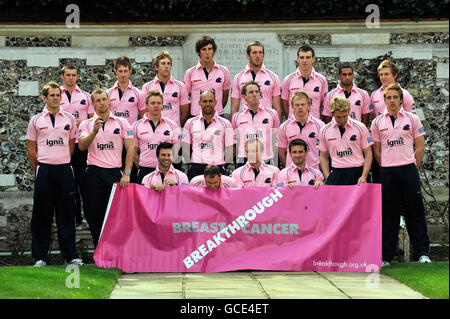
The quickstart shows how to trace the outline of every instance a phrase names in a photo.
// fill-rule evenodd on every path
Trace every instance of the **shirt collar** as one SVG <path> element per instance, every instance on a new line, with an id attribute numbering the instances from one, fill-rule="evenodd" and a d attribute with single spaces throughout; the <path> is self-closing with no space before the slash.
<path id="1" fill-rule="evenodd" d="M 311 78 L 315 79 L 317 76 L 316 72 L 313 66 L 312 69 L 310 76 L 308 77 Z M 299 67 L 298 67 L 296 72 L 297 72 L 298 77 L 303 77 L 303 76 L 301 72 Z"/>
<path id="2" fill-rule="evenodd" d="M 75 91 L 81 92 L 81 90 L 78 85 L 76 85 L 74 91 L 72 92 L 76 92 Z M 62 85 L 61 84 L 60 88 L 62 92 L 65 91 L 63 92 L 67 91 L 65 87 Z"/>
<path id="3" fill-rule="evenodd" d="M 338 91 L 341 92 L 345 90 L 340 84 L 340 81 L 337 86 Z M 351 91 L 356 91 L 356 86 L 353 82 L 352 85 Z"/>
<path id="4" fill-rule="evenodd" d="M 147 115 L 147 113 L 145 113 L 142 118 L 142 119 L 145 123 L 145 121 L 150 121 L 150 119 Z M 165 121 L 165 117 L 162 115 L 161 114 L 160 121 L 160 122 L 163 121 Z"/>
<path id="5" fill-rule="evenodd" d="M 347 126 L 351 127 L 353 124 L 353 120 L 349 117 L 351 116 L 349 116 L 345 125 L 346 126 Z M 331 121 L 333 126 L 333 127 L 337 127 L 338 125 L 339 124 L 335 121 L 334 116 Z"/>
<path id="6" fill-rule="evenodd" d="M 116 81 L 113 87 L 115 90 L 115 88 L 119 88 L 118 81 Z M 132 88 L 133 86 L 130 80 L 127 87 L 128 88 Z"/>
<path id="7" fill-rule="evenodd" d="M 170 173 L 174 174 L 174 168 L 172 164 L 171 165 L 167 173 L 166 174 L 170 172 Z M 159 168 L 159 163 L 156 167 L 155 172 L 155 174 L 161 174 L 161 172 Z"/>
<path id="8" fill-rule="evenodd" d="M 244 71 L 246 72 L 244 73 L 251 72 L 250 65 L 251 64 L 247 64 Z M 264 64 L 262 64 L 260 71 L 264 71 L 262 72 L 266 73 L 266 68 Z"/>
<path id="9" fill-rule="evenodd" d="M 42 112 L 44 115 L 45 116 L 50 116 L 48 115 L 52 114 L 47 108 L 47 104 L 46 104 Z M 63 115 L 63 109 L 60 107 L 58 113 L 57 111 L 56 115 Z"/>
<path id="10" fill-rule="evenodd" d="M 216 110 L 212 118 L 212 120 L 217 121 L 219 115 L 218 114 Z M 204 120 L 205 118 L 204 119 L 203 114 L 204 113 L 200 112 L 200 119 Z"/>
<path id="11" fill-rule="evenodd" d="M 250 112 L 250 109 L 246 103 L 245 103 L 243 104 L 242 105 L 242 110 L 245 112 Z M 259 110 L 264 110 L 264 107 L 260 104 L 257 109 L 257 113 L 258 111 Z"/>
<path id="12" fill-rule="evenodd" d="M 203 67 L 200 62 L 199 60 L 196 66 L 196 69 L 200 69 L 199 68 L 203 69 Z M 216 60 L 213 60 L 214 62 L 212 69 L 217 67 L 217 65 L 215 61 Z"/>
<path id="13" fill-rule="evenodd" d="M 299 167 L 292 162 L 290 166 L 290 169 L 297 170 L 299 170 Z M 309 167 L 307 163 L 305 161 L 305 167 L 303 171 L 304 172 L 308 171 L 309 169 Z"/>
<path id="14" fill-rule="evenodd" d="M 155 84 L 156 83 L 160 83 L 161 82 L 157 75 L 156 75 L 154 79 Z M 171 75 L 167 83 L 170 82 L 174 83 L 172 75 Z"/>
<path id="15" fill-rule="evenodd" d="M 293 123 L 297 122 L 296 118 L 295 118 L 294 114 L 292 114 L 289 119 L 290 119 L 291 123 Z M 313 121 L 312 116 L 313 115 L 309 114 L 306 122 L 305 123 L 305 124 L 309 122 L 312 122 Z"/>
<path id="16" fill-rule="evenodd" d="M 405 111 L 401 105 L 399 112 L 398 111 L 397 116 L 399 113 L 402 117 L 403 116 L 405 115 Z M 387 106 L 383 113 L 384 118 L 385 117 L 389 116 L 390 118 L 391 114 L 388 112 L 387 108 Z"/>

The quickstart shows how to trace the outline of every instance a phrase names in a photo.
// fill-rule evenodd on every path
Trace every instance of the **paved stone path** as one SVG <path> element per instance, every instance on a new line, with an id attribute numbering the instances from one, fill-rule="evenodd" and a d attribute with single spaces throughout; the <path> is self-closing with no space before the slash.
<path id="1" fill-rule="evenodd" d="M 377 274 L 359 273 L 313 272 L 280 272 L 252 271 L 250 272 L 201 273 L 158 273 L 136 274 L 123 274 L 109 298 L 116 299 L 213 299 L 217 298 L 224 299 L 360 299 L 364 298 L 385 299 L 424 299 L 424 296 L 390 277 L 385 275 L 379 275 L 378 288 L 373 281 L 368 283 L 368 276 Z"/>

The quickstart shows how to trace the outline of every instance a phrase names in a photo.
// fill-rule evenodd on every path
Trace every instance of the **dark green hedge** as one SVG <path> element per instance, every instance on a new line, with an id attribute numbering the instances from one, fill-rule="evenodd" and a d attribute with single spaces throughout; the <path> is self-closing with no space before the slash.
<path id="1" fill-rule="evenodd" d="M 64 22 L 67 15 L 65 8 L 70 3 L 78 4 L 80 8 L 80 21 L 85 22 L 211 22 L 229 21 L 233 22 L 250 21 L 287 21 L 364 19 L 370 14 L 365 12 L 367 5 L 374 3 L 379 6 L 381 19 L 405 19 L 418 20 L 426 18 L 447 18 L 449 0 L 397 0 L 379 1 L 343 0 L 339 1 L 319 0 L 295 0 L 287 1 L 265 0 L 154 0 L 150 1 L 140 0 L 82 1 L 44 0 L 39 1 L 33 0 L 0 0 L 0 21 L 15 22 Z"/>

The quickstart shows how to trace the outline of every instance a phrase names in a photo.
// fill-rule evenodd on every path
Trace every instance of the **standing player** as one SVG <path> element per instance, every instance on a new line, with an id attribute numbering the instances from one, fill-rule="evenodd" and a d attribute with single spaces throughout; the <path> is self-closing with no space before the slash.
<path id="1" fill-rule="evenodd" d="M 248 139 L 245 145 L 245 149 L 248 161 L 245 165 L 240 167 L 233 171 L 232 178 L 242 187 L 276 187 L 280 170 L 274 166 L 266 164 L 261 160 L 264 152 L 264 145 L 260 140 L 254 139 Z"/>
<path id="2" fill-rule="evenodd" d="M 157 168 L 158 162 L 157 150 L 158 146 L 161 142 L 168 142 L 175 145 L 174 150 L 177 155 L 180 148 L 179 137 L 180 131 L 175 122 L 162 115 L 163 101 L 163 96 L 160 92 L 155 90 L 147 93 L 146 99 L 147 111 L 141 119 L 134 123 L 132 127 L 133 133 L 135 152 L 134 162 L 139 168 L 137 176 L 137 183 L 141 184 L 143 177 L 152 172 Z"/>
<path id="3" fill-rule="evenodd" d="M 330 111 L 330 103 L 333 98 L 337 96 L 348 98 L 351 107 L 349 117 L 360 122 L 367 126 L 369 125 L 369 119 L 371 111 L 370 100 L 368 92 L 356 86 L 353 81 L 354 75 L 352 66 L 348 63 L 344 63 L 339 67 L 338 72 L 339 83 L 337 87 L 329 92 L 325 98 L 324 103 L 324 108 L 322 113 L 325 123 L 331 122 L 332 115 Z"/>
<path id="4" fill-rule="evenodd" d="M 172 150 L 173 144 L 166 142 L 161 142 L 156 149 L 156 155 L 158 160 L 158 164 L 155 170 L 148 174 L 143 177 L 142 184 L 146 187 L 153 189 L 161 193 L 165 188 L 167 186 L 184 185 L 188 185 L 189 183 L 187 176 L 182 172 L 174 168 L 172 164 Z"/>
<path id="5" fill-rule="evenodd" d="M 263 161 L 273 163 L 274 157 L 274 146 L 276 139 L 277 128 L 278 128 L 280 122 L 277 114 L 274 109 L 265 107 L 260 104 L 260 94 L 261 92 L 258 83 L 253 81 L 249 81 L 242 86 L 242 96 L 247 103 L 242 106 L 242 110 L 236 113 L 232 118 L 232 123 L 238 142 L 237 167 L 244 165 L 247 160 L 245 156 L 245 142 L 250 138 L 258 138 L 264 142 L 266 151 L 263 157 Z"/>
<path id="6" fill-rule="evenodd" d="M 93 118 L 83 122 L 80 127 L 79 144 L 81 150 L 88 149 L 87 169 L 84 177 L 85 189 L 85 215 L 88 222 L 93 239 L 94 245 L 97 246 L 100 235 L 101 229 L 112 187 L 115 182 L 120 182 L 120 187 L 126 187 L 130 181 L 130 177 L 134 154 L 133 137 L 133 132 L 130 125 L 126 119 L 113 115 L 109 109 L 109 99 L 106 91 L 99 88 L 93 91 L 91 95 L 95 110 Z M 121 168 L 122 164 L 122 152 L 124 145 L 126 149 L 126 154 L 125 169 L 122 176 Z"/>
<path id="7" fill-rule="evenodd" d="M 297 57 L 298 69 L 283 80 L 282 85 L 282 93 L 281 97 L 283 110 L 287 119 L 292 113 L 292 106 L 290 102 L 292 95 L 297 91 L 303 91 L 307 92 L 311 99 L 311 109 L 310 111 L 313 117 L 320 119 L 324 99 L 328 91 L 328 83 L 326 77 L 315 71 L 313 64 L 315 61 L 315 52 L 310 46 L 305 45 L 300 47 L 297 53 Z"/>
<path id="8" fill-rule="evenodd" d="M 404 213 L 406 225 L 414 252 L 413 259 L 423 263 L 430 263 L 429 252 L 430 246 L 426 223 L 424 205 L 420 185 L 420 180 L 418 172 L 424 153 L 425 147 L 424 139 L 425 131 L 420 120 L 416 115 L 406 111 L 401 107 L 403 91 L 399 85 L 391 84 L 384 89 L 384 98 L 387 108 L 384 112 L 373 120 L 371 130 L 374 142 L 374 149 L 375 157 L 380 166 L 380 178 L 382 186 L 382 254 L 383 266 L 389 266 L 396 249 L 399 229 L 400 211 Z"/>
<path id="9" fill-rule="evenodd" d="M 230 87 L 230 77 L 228 69 L 224 66 L 216 64 L 213 58 L 217 48 L 217 46 L 213 38 L 205 35 L 200 38 L 196 43 L 196 51 L 201 60 L 194 66 L 187 70 L 184 77 L 184 82 L 191 98 L 191 102 L 190 111 L 191 115 L 196 116 L 201 113 L 201 107 L 199 103 L 201 94 L 206 91 L 210 91 L 214 93 L 217 102 L 216 111 L 217 115 L 222 115 L 228 100 Z"/>
<path id="10" fill-rule="evenodd" d="M 35 260 L 35 267 L 45 266 L 48 262 L 48 252 L 54 215 L 56 219 L 58 239 L 61 252 L 65 260 L 72 264 L 83 265 L 77 254 L 75 240 L 74 178 L 70 164 L 70 160 L 73 153 L 77 131 L 76 119 L 70 113 L 66 112 L 60 107 L 61 95 L 61 90 L 58 84 L 52 82 L 43 87 L 43 99 L 46 104 L 44 110 L 39 114 L 33 116 L 29 123 L 27 131 L 27 152 L 30 163 L 35 173 L 35 177 L 33 201 L 33 209 L 31 223 L 32 245 L 32 255 Z"/>
<path id="11" fill-rule="evenodd" d="M 304 186 L 309 185 L 313 185 L 316 190 L 323 182 L 323 175 L 319 170 L 309 166 L 306 161 L 306 157 L 308 148 L 308 144 L 304 140 L 298 139 L 294 139 L 289 144 L 289 153 L 292 159 L 292 164 L 282 170 L 278 176 L 278 183 L 284 186 L 288 186 L 292 189 L 296 185 Z"/>
<path id="12" fill-rule="evenodd" d="M 75 117 L 78 127 L 80 126 L 81 122 L 93 116 L 94 110 L 92 103 L 90 94 L 80 89 L 77 84 L 79 77 L 78 69 L 73 65 L 67 65 L 62 68 L 60 76 L 63 82 L 61 89 L 61 101 L 60 105 L 64 111 L 71 113 Z M 77 137 L 73 154 L 71 160 L 71 165 L 74 171 L 75 189 L 75 205 L 76 227 L 77 231 L 82 229 L 81 198 L 80 194 L 83 194 L 82 177 L 86 169 L 87 151 L 80 151 L 78 144 L 78 137 Z"/>
<path id="13" fill-rule="evenodd" d="M 367 176 L 370 170 L 372 161 L 372 147 L 373 141 L 366 126 L 360 122 L 349 118 L 350 104 L 346 98 L 336 97 L 330 102 L 330 110 L 333 115 L 331 122 L 322 127 L 319 134 L 320 166 L 326 181 L 326 185 L 355 185 L 367 182 Z M 329 155 L 331 157 L 332 167 L 331 175 L 329 168 Z"/>
<path id="14" fill-rule="evenodd" d="M 373 109 L 373 113 L 374 117 L 384 114 L 384 112 L 386 109 L 386 104 L 384 100 L 384 89 L 391 84 L 395 84 L 400 87 L 400 84 L 396 82 L 399 72 L 398 66 L 391 60 L 383 60 L 380 64 L 377 69 L 380 81 L 382 85 L 379 89 L 375 90 L 371 95 L 371 104 Z M 409 92 L 402 88 L 401 87 L 403 96 L 402 106 L 404 110 L 412 113 L 416 113 L 414 100 Z"/>
<path id="15" fill-rule="evenodd" d="M 131 62 L 129 58 L 125 56 L 123 56 L 116 59 L 114 63 L 114 71 L 118 79 L 112 88 L 107 91 L 110 103 L 109 106 L 110 111 L 116 116 L 121 117 L 126 119 L 131 126 L 142 116 L 145 111 L 145 96 L 139 89 L 133 86 L 130 80 L 130 76 L 132 72 Z M 131 182 L 135 182 L 137 178 L 137 167 L 133 164 L 130 177 Z M 122 152 L 122 171 L 125 167 L 126 149 L 124 148 Z"/>
<path id="16" fill-rule="evenodd" d="M 215 109 L 217 102 L 212 91 L 205 91 L 200 96 L 201 113 L 186 122 L 183 133 L 183 155 L 186 160 L 190 159 L 190 163 L 187 175 L 190 181 L 194 177 L 203 174 L 205 167 L 209 164 L 218 165 L 224 175 L 225 173 L 224 164 L 233 162 L 234 144 L 234 133 L 231 123 L 226 119 L 219 116 Z M 192 145 L 192 155 L 190 154 Z"/>
<path id="17" fill-rule="evenodd" d="M 273 72 L 266 68 L 263 62 L 265 54 L 263 44 L 257 40 L 247 45 L 247 56 L 249 63 L 244 70 L 237 74 L 232 81 L 231 105 L 230 118 L 232 118 L 235 113 L 239 111 L 241 102 L 243 104 L 246 102 L 244 98 L 241 94 L 242 87 L 251 80 L 259 84 L 260 90 L 261 105 L 268 109 L 273 108 L 278 114 L 280 120 L 282 115 L 281 102 L 281 93 L 279 77 Z"/>
<path id="18" fill-rule="evenodd" d="M 177 123 L 178 127 L 183 127 L 189 116 L 189 106 L 190 102 L 188 97 L 188 93 L 183 82 L 178 81 L 172 77 L 171 73 L 172 67 L 172 58 L 168 51 L 160 51 L 153 61 L 154 68 L 157 74 L 153 80 L 143 85 L 142 90 L 145 97 L 148 92 L 156 90 L 162 92 L 164 103 L 162 113 L 165 117 Z"/>
<path id="19" fill-rule="evenodd" d="M 291 98 L 291 102 L 293 113 L 286 121 L 281 124 L 278 133 L 278 152 L 281 163 L 286 167 L 290 166 L 292 162 L 290 155 L 287 151 L 287 148 L 290 142 L 295 139 L 300 139 L 305 140 L 308 146 L 306 155 L 306 159 L 308 166 L 319 170 L 319 162 L 320 164 L 318 147 L 319 141 L 319 134 L 320 130 L 325 124 L 319 119 L 313 117 L 310 113 L 310 103 L 311 99 L 307 93 L 303 91 L 296 91 Z"/>

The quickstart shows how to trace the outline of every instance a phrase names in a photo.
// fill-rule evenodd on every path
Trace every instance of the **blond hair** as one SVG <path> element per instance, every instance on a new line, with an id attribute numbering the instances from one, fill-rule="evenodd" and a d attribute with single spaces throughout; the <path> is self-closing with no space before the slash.
<path id="1" fill-rule="evenodd" d="M 338 112 L 346 112 L 350 111 L 350 102 L 345 98 L 340 97 L 337 97 L 333 98 L 330 104 L 330 112 L 333 113 L 337 111 Z"/>

